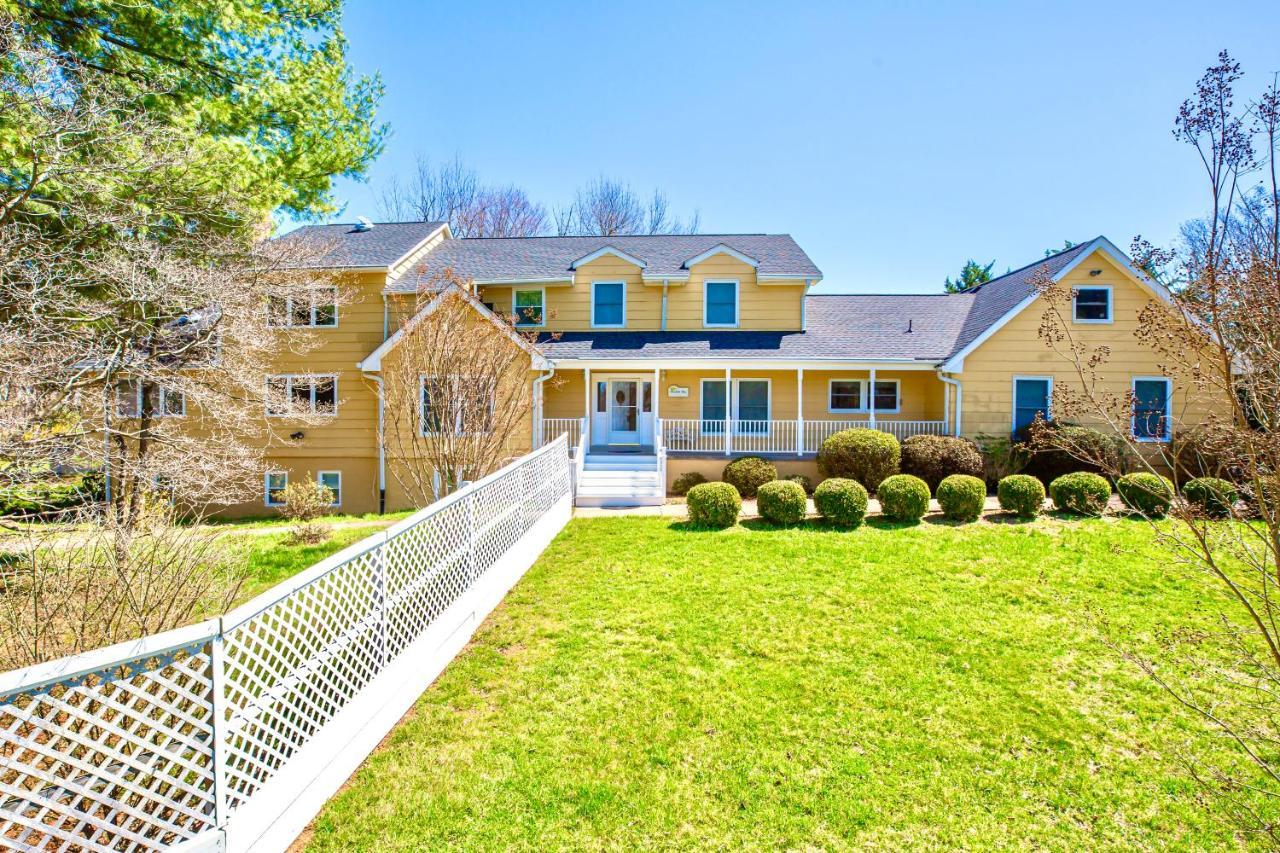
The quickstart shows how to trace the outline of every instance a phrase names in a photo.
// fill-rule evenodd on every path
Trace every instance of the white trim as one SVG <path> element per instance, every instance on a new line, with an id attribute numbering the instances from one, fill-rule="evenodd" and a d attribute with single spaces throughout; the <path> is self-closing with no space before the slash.
<path id="1" fill-rule="evenodd" d="M 699 421 L 713 421 L 717 419 L 705 417 L 704 403 L 707 398 L 704 385 L 708 382 L 718 382 L 726 385 L 725 404 L 725 419 L 732 419 L 732 394 L 730 388 L 732 380 L 725 377 L 704 377 L 699 380 L 699 396 L 697 409 Z"/>
<path id="2" fill-rule="evenodd" d="M 703 328 L 738 328 L 740 321 L 740 283 L 738 279 L 708 279 L 703 281 Z M 734 304 L 734 317 L 732 323 L 709 323 L 707 317 L 709 293 L 709 286 L 715 284 L 733 284 Z"/>
<path id="3" fill-rule="evenodd" d="M 607 245 L 571 262 L 570 269 L 577 270 L 579 266 L 584 265 L 603 256 L 610 255 L 615 256 L 642 269 L 647 268 L 647 263 L 641 259 L 610 245 Z"/>
<path id="4" fill-rule="evenodd" d="M 331 489 L 335 495 L 335 501 L 328 505 L 336 508 L 342 506 L 342 472 L 339 470 L 324 470 L 316 472 L 316 482 L 318 486 L 325 486 L 322 478 L 326 475 L 336 475 L 338 480 L 337 490 Z"/>
<path id="5" fill-rule="evenodd" d="M 266 398 L 264 402 L 265 417 L 282 418 L 298 417 L 300 413 L 292 411 L 293 397 L 293 382 L 297 379 L 305 379 L 311 383 L 310 397 L 310 411 L 301 413 L 302 416 L 315 415 L 330 417 L 337 417 L 339 401 L 338 386 L 339 374 L 270 374 L 265 377 L 266 387 Z M 333 411 L 329 412 L 319 411 L 316 406 L 316 393 L 318 384 L 327 379 L 331 379 L 333 383 L 334 397 Z M 285 396 L 289 410 L 282 412 L 274 412 L 270 410 L 271 399 L 270 383 L 277 379 L 285 379 Z"/>
<path id="6" fill-rule="evenodd" d="M 1113 286 L 1108 284 L 1100 284 L 1096 285 L 1081 285 L 1073 288 L 1072 307 L 1072 321 L 1077 324 L 1096 325 L 1112 324 L 1114 320 L 1114 303 Z M 1076 301 L 1081 290 L 1101 290 L 1107 293 L 1106 308 L 1106 317 L 1102 319 L 1083 319 L 1078 316 Z"/>
<path id="7" fill-rule="evenodd" d="M 1052 413 L 1053 375 L 1014 375 L 1011 379 L 1010 434 L 1016 434 L 1018 428 L 1017 423 L 1017 386 L 1019 381 L 1048 381 L 1046 400 L 1046 409 L 1043 414 L 1046 421 L 1051 420 Z"/>
<path id="8" fill-rule="evenodd" d="M 288 471 L 275 470 L 277 471 L 268 471 L 264 473 L 264 506 L 274 508 L 280 507 L 285 505 L 284 501 L 273 502 L 270 497 L 271 490 L 270 479 L 273 476 L 284 476 L 284 482 L 279 490 L 282 491 L 288 487 L 289 477 Z"/>
<path id="9" fill-rule="evenodd" d="M 1163 376 L 1132 376 L 1131 381 L 1131 391 L 1134 402 L 1134 409 L 1130 425 L 1130 435 L 1136 441 L 1142 443 L 1166 443 L 1171 440 L 1172 430 L 1173 385 L 1172 378 Z M 1165 410 L 1163 426 L 1164 434 L 1157 437 L 1140 437 L 1136 435 L 1137 405 L 1136 383 L 1140 381 L 1147 382 L 1163 382 L 1166 388 Z"/>
<path id="10" fill-rule="evenodd" d="M 478 287 L 487 286 L 505 286 L 520 287 L 525 290 L 524 285 L 561 285 L 570 286 L 574 283 L 572 277 L 557 276 L 553 277 L 508 278 L 490 279 L 472 279 L 472 284 Z"/>
<path id="11" fill-rule="evenodd" d="M 1137 269 L 1128 257 L 1105 237 L 1099 236 L 1092 241 L 1074 258 L 1052 277 L 1054 282 L 1061 281 L 1077 267 L 1096 252 L 1101 251 L 1128 273 L 1153 296 L 1167 303 L 1172 301 L 1171 295 L 1166 288 Z M 937 367 L 944 372 L 959 373 L 963 371 L 964 359 L 1039 298 L 1039 293 L 1031 293 L 987 328 L 971 342 Z"/>
<path id="12" fill-rule="evenodd" d="M 652 371 L 656 366 L 666 370 L 722 370 L 728 368 L 751 370 L 791 370 L 801 366 L 818 370 L 856 370 L 865 371 L 871 367 L 903 372 L 922 371 L 935 372 L 938 368 L 937 363 L 910 359 L 868 359 L 864 360 L 841 358 L 780 359 L 761 357 L 631 358 L 588 358 L 575 357 L 548 359 L 559 369 L 581 369 L 588 366 L 597 370 Z"/>
<path id="13" fill-rule="evenodd" d="M 515 327 L 521 329 L 545 328 L 547 319 L 546 290 L 544 286 L 524 286 L 512 285 L 510 297 L 511 307 L 511 313 Z M 541 323 L 520 323 L 516 297 L 517 292 L 533 292 L 536 291 L 541 294 L 540 317 Z"/>
<path id="14" fill-rule="evenodd" d="M 827 405 L 827 414 L 846 414 L 863 413 L 867 412 L 866 399 L 868 380 L 860 377 L 835 377 L 828 380 Z M 831 402 L 833 394 L 833 386 L 835 382 L 855 382 L 859 383 L 858 400 L 858 406 L 854 408 L 833 408 Z"/>
<path id="15" fill-rule="evenodd" d="M 627 310 L 627 282 L 623 280 L 592 280 L 590 284 L 590 314 L 589 318 L 591 329 L 622 329 L 626 328 Z M 596 304 L 596 287 L 601 284 L 610 285 L 621 285 L 622 291 L 622 315 L 621 322 L 617 324 L 603 324 L 597 323 L 595 314 Z"/>
<path id="16" fill-rule="evenodd" d="M 811 286 L 820 283 L 823 279 L 822 274 L 804 273 L 757 273 L 757 283 L 762 285 L 778 283 L 784 283 L 788 284 L 798 282 Z"/>
<path id="17" fill-rule="evenodd" d="M 754 258 L 734 249 L 723 243 L 721 243 L 683 262 L 682 267 L 688 269 L 719 254 L 725 254 L 756 269 L 759 265 L 759 261 Z"/>
<path id="18" fill-rule="evenodd" d="M 770 377 L 704 377 L 699 380 L 698 420 L 716 420 L 704 417 L 704 410 L 703 406 L 706 399 L 705 384 L 709 382 L 718 382 L 726 384 L 726 418 L 735 421 L 740 420 L 740 396 L 737 390 L 742 382 L 764 382 L 768 388 L 766 397 L 767 411 L 765 419 L 746 419 L 753 421 L 762 420 L 766 422 L 772 420 L 772 382 Z M 766 435 L 768 432 L 751 434 Z"/>
<path id="19" fill-rule="evenodd" d="M 745 419 L 751 421 L 757 421 L 762 420 L 767 423 L 771 420 L 772 412 L 772 385 L 771 378 L 765 377 L 744 377 L 732 379 L 732 391 L 731 395 L 733 414 L 732 419 L 736 421 L 743 420 L 740 416 L 740 395 L 739 391 L 741 382 L 764 382 L 767 388 L 766 399 L 767 410 L 765 419 Z M 748 433 L 752 435 L 767 435 L 771 431 L 767 429 L 761 433 Z"/>
<path id="20" fill-rule="evenodd" d="M 865 404 L 868 411 L 871 411 L 875 392 L 874 386 L 879 384 L 892 383 L 895 387 L 895 407 L 891 409 L 875 407 L 875 414 L 900 414 L 902 399 L 900 379 L 885 379 L 876 376 L 873 380 L 868 379 Z"/>
<path id="21" fill-rule="evenodd" d="M 402 339 L 406 328 L 411 330 L 439 307 L 447 295 L 454 291 L 467 301 L 469 305 L 485 318 L 502 330 L 518 345 L 530 355 L 533 367 L 537 369 L 550 369 L 551 363 L 537 348 L 523 337 L 516 329 L 488 308 L 476 297 L 455 284 L 449 284 L 412 318 L 371 353 L 356 365 L 363 372 L 379 372 L 381 361 Z"/>

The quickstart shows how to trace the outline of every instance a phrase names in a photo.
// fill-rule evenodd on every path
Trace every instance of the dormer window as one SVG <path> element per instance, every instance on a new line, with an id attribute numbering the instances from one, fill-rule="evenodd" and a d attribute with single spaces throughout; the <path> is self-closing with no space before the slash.
<path id="1" fill-rule="evenodd" d="M 538 327 L 545 325 L 545 291 L 540 288 L 535 289 L 517 289 L 513 291 L 513 312 L 516 326 L 521 328 Z"/>
<path id="2" fill-rule="evenodd" d="M 592 326 L 598 328 L 625 328 L 626 283 L 620 282 L 593 282 L 591 295 L 592 299 L 591 312 Z"/>
<path id="3" fill-rule="evenodd" d="M 738 281 L 707 281 L 704 285 L 704 327 L 736 327 L 738 323 Z"/>
<path id="4" fill-rule="evenodd" d="M 1073 303 L 1073 320 L 1078 323 L 1112 323 L 1112 290 L 1110 286 L 1076 287 Z"/>

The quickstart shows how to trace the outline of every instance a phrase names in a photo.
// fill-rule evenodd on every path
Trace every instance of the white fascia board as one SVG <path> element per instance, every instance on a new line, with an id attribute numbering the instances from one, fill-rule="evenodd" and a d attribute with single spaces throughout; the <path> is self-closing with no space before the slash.
<path id="1" fill-rule="evenodd" d="M 799 273 L 787 274 L 781 274 L 775 273 L 763 274 L 757 273 L 756 279 L 759 284 L 768 284 L 778 282 L 801 282 L 806 283 L 812 286 L 820 283 L 823 279 L 822 275 L 803 274 Z"/>
<path id="2" fill-rule="evenodd" d="M 745 263 L 754 268 L 758 268 L 759 264 L 758 260 L 721 243 L 702 253 L 686 260 L 682 266 L 689 268 L 719 254 L 726 254 L 741 262 Z"/>
<path id="3" fill-rule="evenodd" d="M 687 283 L 690 278 L 688 271 L 677 273 L 653 274 L 646 273 L 642 275 L 642 281 L 647 284 L 662 284 L 665 280 L 673 284 L 680 284 Z"/>
<path id="4" fill-rule="evenodd" d="M 557 276 L 559 277 L 531 277 L 512 279 L 474 279 L 472 283 L 478 286 L 506 286 L 519 287 L 523 285 L 572 285 L 574 281 L 572 277 Z"/>
<path id="5" fill-rule="evenodd" d="M 613 246 L 605 246 L 575 260 L 570 264 L 570 268 L 575 270 L 580 266 L 606 255 L 613 255 L 644 270 L 648 263 Z"/>
<path id="6" fill-rule="evenodd" d="M 1102 252 L 1128 273 L 1153 296 L 1166 302 L 1172 302 L 1169 290 L 1136 268 L 1126 254 L 1105 237 L 1099 236 L 1089 243 L 1087 247 L 1053 276 L 1052 281 L 1059 282 L 1098 251 Z M 939 368 L 945 372 L 958 373 L 963 371 L 964 358 L 975 350 L 1040 297 L 1038 293 L 1032 293 L 998 319 L 969 344 L 942 363 Z"/>
<path id="7" fill-rule="evenodd" d="M 628 359 L 594 358 L 551 358 L 550 360 L 557 369 L 572 369 L 650 371 L 654 369 L 675 370 L 722 370 L 726 368 L 763 371 L 770 370 L 820 369 L 829 370 L 864 370 L 875 368 L 899 371 L 933 371 L 937 369 L 934 362 L 905 359 L 868 359 L 864 360 L 835 358 L 795 359 L 751 358 L 642 358 Z"/>

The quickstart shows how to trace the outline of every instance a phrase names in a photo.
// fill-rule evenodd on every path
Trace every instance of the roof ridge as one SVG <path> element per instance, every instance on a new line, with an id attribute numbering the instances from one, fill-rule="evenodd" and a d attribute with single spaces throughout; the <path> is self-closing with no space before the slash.
<path id="1" fill-rule="evenodd" d="M 815 293 L 806 294 L 806 298 L 825 297 L 859 297 L 863 296 L 894 297 L 900 296 L 905 297 L 948 297 L 960 295 L 964 295 L 964 292 L 956 293 L 893 293 L 877 292 L 863 293 Z"/>
<path id="2" fill-rule="evenodd" d="M 1061 255 L 1083 249 L 1095 242 L 1097 237 L 1084 242 L 1075 244 L 1069 248 L 1058 251 L 1000 275 L 985 282 L 975 284 L 957 293 L 972 293 L 984 287 L 1043 263 L 1047 263 Z"/>
<path id="3" fill-rule="evenodd" d="M 454 238 L 458 240 L 472 241 L 493 240 L 539 240 L 562 239 L 616 239 L 670 237 L 759 237 L 764 236 L 789 237 L 789 234 L 772 234 L 765 232 L 739 232 L 733 233 L 664 234 L 660 233 L 645 234 L 607 235 L 578 234 L 568 235 L 544 235 L 489 237 L 476 237 Z"/>

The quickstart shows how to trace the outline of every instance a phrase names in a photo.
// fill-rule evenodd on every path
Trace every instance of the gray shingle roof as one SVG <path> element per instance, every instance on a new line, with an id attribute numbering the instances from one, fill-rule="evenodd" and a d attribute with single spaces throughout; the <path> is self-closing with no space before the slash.
<path id="1" fill-rule="evenodd" d="M 314 265 L 326 267 L 380 267 L 392 265 L 442 226 L 443 222 L 399 222 L 395 223 L 377 223 L 372 228 L 362 231 L 352 224 L 304 225 L 278 238 L 284 240 L 314 241 L 324 254 L 323 261 Z"/>
<path id="2" fill-rule="evenodd" d="M 611 246 L 644 261 L 646 276 L 684 276 L 689 271 L 683 266 L 686 261 L 722 244 L 758 261 L 758 273 L 768 275 L 794 275 L 800 278 L 821 278 L 821 272 L 790 235 L 742 234 L 726 235 L 700 234 L 696 235 L 588 236 L 558 237 L 457 239 L 446 241 L 432 251 L 417 268 L 399 279 L 390 289 L 399 292 L 414 292 L 421 286 L 431 284 L 442 270 L 450 268 L 459 276 L 480 281 L 522 281 L 571 277 L 573 261 L 602 248 Z"/>
<path id="3" fill-rule="evenodd" d="M 656 358 L 899 359 L 936 362 L 950 353 L 973 297 L 968 295 L 816 295 L 806 298 L 807 332 L 705 331 L 663 332 L 590 331 L 541 336 L 540 347 L 552 359 L 585 358 L 615 359 Z"/>
<path id="4" fill-rule="evenodd" d="M 1008 273 L 957 295 L 969 296 L 973 299 L 964 323 L 949 355 L 953 354 L 971 343 L 988 328 L 1035 291 L 1036 278 L 1043 275 L 1054 276 L 1081 253 L 1093 246 L 1094 241 L 1088 241 Z"/>

